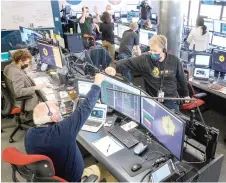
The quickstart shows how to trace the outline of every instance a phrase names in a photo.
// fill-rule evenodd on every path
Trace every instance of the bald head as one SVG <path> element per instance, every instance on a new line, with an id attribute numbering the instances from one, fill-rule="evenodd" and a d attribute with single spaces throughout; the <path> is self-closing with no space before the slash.
<path id="1" fill-rule="evenodd" d="M 34 109 L 33 114 L 33 118 L 35 125 L 41 125 L 50 122 L 55 122 L 60 121 L 60 110 L 56 103 L 54 102 L 47 101 L 46 103 L 39 103 Z M 52 117 L 55 116 L 54 118 Z M 48 108 L 49 106 L 49 110 Z M 57 118 L 56 116 L 57 114 Z"/>

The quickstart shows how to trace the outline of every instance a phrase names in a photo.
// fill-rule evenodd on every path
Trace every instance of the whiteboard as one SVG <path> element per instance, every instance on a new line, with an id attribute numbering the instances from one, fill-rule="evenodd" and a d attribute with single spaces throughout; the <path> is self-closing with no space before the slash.
<path id="1" fill-rule="evenodd" d="M 12 30 L 19 30 L 19 26 L 26 27 L 30 27 L 30 24 L 33 23 L 35 28 L 36 27 L 41 27 L 39 26 L 46 27 L 54 27 L 53 15 L 52 13 L 51 0 L 38 1 L 26 0 L 17 0 L 11 1 L 7 0 L 3 0 L 2 2 L 1 0 L 1 29 Z"/>

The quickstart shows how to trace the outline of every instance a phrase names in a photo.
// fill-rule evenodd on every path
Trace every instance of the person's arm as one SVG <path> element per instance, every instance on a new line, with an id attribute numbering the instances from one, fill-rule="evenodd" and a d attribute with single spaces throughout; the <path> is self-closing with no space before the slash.
<path id="1" fill-rule="evenodd" d="M 190 32 L 188 37 L 186 41 L 190 44 L 193 38 L 193 30 L 190 31 L 192 32 Z"/>
<path id="2" fill-rule="evenodd" d="M 181 63 L 179 59 L 177 57 L 177 64 L 178 62 L 177 67 L 177 72 L 176 77 L 177 81 L 183 90 L 182 93 L 183 91 L 183 97 L 189 97 L 188 82 L 184 72 L 184 70 Z"/>
<path id="3" fill-rule="evenodd" d="M 34 86 L 29 87 L 25 87 L 24 82 L 24 78 L 25 80 L 24 76 L 23 76 L 20 74 L 15 73 L 14 75 L 13 73 L 12 80 L 12 84 L 16 97 L 30 96 L 31 95 L 35 94 L 36 87 Z"/>
<path id="4" fill-rule="evenodd" d="M 99 13 L 97 7 L 95 5 L 94 10 L 94 11 L 96 15 L 97 23 L 101 22 L 100 21 Z"/>
<path id="5" fill-rule="evenodd" d="M 94 107 L 100 95 L 101 88 L 100 87 L 101 83 L 104 78 L 104 76 L 100 74 L 97 74 L 95 77 L 95 81 L 82 104 L 80 104 L 74 112 L 67 118 L 57 123 L 58 127 L 61 129 L 62 133 L 71 133 L 73 137 L 74 136 L 78 136 L 77 135 L 88 118 Z"/>
<path id="6" fill-rule="evenodd" d="M 141 52 L 139 44 L 139 38 L 138 34 L 135 36 L 134 43 L 136 50 L 136 55 L 139 56 L 141 55 Z"/>
<path id="7" fill-rule="evenodd" d="M 81 18 L 79 22 L 79 23 L 84 24 L 87 10 L 85 6 L 84 5 L 83 10 L 82 17 Z"/>
<path id="8" fill-rule="evenodd" d="M 146 55 L 140 55 L 142 56 L 135 57 L 131 57 L 127 59 L 120 60 L 116 62 L 115 61 L 115 65 L 111 65 L 116 69 L 117 72 L 122 73 L 123 71 L 130 70 L 130 71 L 142 73 L 144 70 L 144 66 L 143 66 L 146 59 Z"/>
<path id="9" fill-rule="evenodd" d="M 96 28 L 98 32 L 99 33 L 100 33 L 100 29 L 98 25 L 98 24 L 95 23 L 94 25 Z"/>

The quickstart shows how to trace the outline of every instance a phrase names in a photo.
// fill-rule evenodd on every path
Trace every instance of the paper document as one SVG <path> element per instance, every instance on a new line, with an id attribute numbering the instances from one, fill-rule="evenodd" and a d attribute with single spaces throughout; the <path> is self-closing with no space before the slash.
<path id="1" fill-rule="evenodd" d="M 56 101 L 56 99 L 55 94 L 48 94 L 50 95 L 46 95 L 47 100 L 50 101 Z"/>
<path id="2" fill-rule="evenodd" d="M 121 128 L 125 130 L 126 131 L 128 131 L 138 126 L 135 122 L 132 121 L 128 123 L 121 126 Z"/>
<path id="3" fill-rule="evenodd" d="M 104 137 L 94 142 L 93 143 L 94 146 L 102 153 L 107 157 L 123 149 L 124 148 L 121 144 L 111 137 L 107 136 Z"/>
<path id="4" fill-rule="evenodd" d="M 40 91 L 42 91 L 46 94 L 44 95 L 54 94 L 54 90 L 50 88 L 44 88 Z"/>

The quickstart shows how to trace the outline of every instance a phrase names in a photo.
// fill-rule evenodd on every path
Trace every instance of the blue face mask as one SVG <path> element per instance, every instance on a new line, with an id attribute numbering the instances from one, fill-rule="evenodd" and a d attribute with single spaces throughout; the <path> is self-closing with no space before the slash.
<path id="1" fill-rule="evenodd" d="M 159 61 L 161 59 L 160 54 L 152 54 L 151 57 L 151 59 L 155 61 Z"/>

